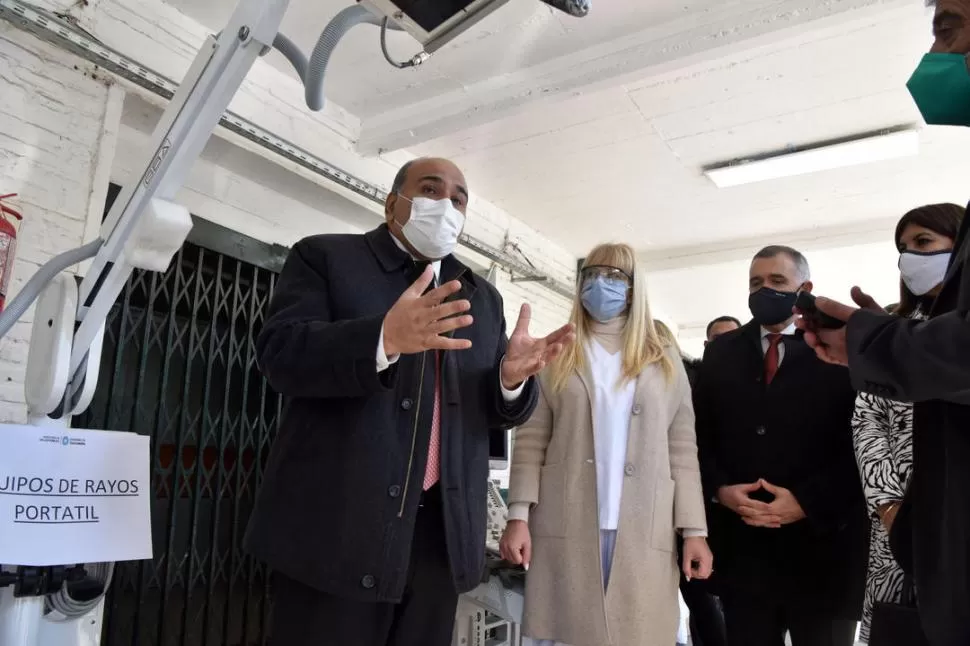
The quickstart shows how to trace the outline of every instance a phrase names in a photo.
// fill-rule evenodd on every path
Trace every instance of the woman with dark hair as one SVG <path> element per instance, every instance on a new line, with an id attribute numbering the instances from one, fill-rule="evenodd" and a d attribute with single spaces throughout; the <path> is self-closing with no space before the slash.
<path id="1" fill-rule="evenodd" d="M 942 283 L 965 210 L 961 205 L 943 203 L 919 207 L 905 214 L 896 226 L 895 241 L 900 253 L 899 269 L 901 274 L 899 303 L 895 311 L 897 315 L 911 317 L 915 314 L 926 315 Z"/>
<path id="2" fill-rule="evenodd" d="M 898 603 L 902 601 L 904 574 L 890 552 L 889 532 L 905 493 L 913 464 L 912 405 L 891 401 L 867 394 L 859 394 L 852 423 L 854 444 L 868 507 L 876 522 L 872 522 L 864 614 L 860 640 L 868 643 L 873 604 L 877 602 Z M 904 215 L 896 227 L 895 242 L 900 254 L 900 301 L 893 311 L 897 315 L 921 320 L 926 318 L 943 281 L 965 209 L 955 204 L 936 204 L 917 208 Z"/>

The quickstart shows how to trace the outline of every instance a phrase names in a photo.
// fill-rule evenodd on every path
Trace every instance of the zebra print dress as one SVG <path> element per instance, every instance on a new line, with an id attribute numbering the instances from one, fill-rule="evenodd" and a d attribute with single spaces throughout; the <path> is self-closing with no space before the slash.
<path id="1" fill-rule="evenodd" d="M 912 418 L 913 410 L 911 404 L 891 401 L 862 392 L 858 396 L 852 422 L 854 448 L 862 480 L 868 510 L 872 516 L 869 557 L 860 641 L 868 644 L 874 602 L 901 602 L 904 574 L 891 553 L 888 534 L 878 517 L 877 510 L 880 506 L 903 499 L 913 466 Z M 924 319 L 924 315 L 918 311 L 911 318 Z"/>

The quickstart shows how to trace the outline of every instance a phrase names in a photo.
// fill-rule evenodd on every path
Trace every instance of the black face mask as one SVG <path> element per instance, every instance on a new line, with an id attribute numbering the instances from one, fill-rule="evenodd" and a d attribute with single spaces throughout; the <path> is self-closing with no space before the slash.
<path id="1" fill-rule="evenodd" d="M 797 292 L 785 292 L 777 291 L 767 287 L 763 287 L 749 295 L 749 308 L 755 321 L 763 326 L 770 326 L 779 324 L 793 317 L 793 310 L 797 296 Z"/>

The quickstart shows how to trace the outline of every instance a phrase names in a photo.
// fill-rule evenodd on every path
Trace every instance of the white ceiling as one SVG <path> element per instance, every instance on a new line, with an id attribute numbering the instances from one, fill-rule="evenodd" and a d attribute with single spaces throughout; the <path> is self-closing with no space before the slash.
<path id="1" fill-rule="evenodd" d="M 929 43 L 929 18 L 922 0 L 595 0 L 589 17 L 574 20 L 532 0 L 514 0 L 417 69 L 402 72 L 388 67 L 378 49 L 376 28 L 360 27 L 347 37 L 333 58 L 327 82 L 327 96 L 362 120 L 361 151 L 404 147 L 415 153 L 451 157 L 464 169 L 475 191 L 581 256 L 595 241 L 623 239 L 648 254 L 690 250 L 737 239 L 785 238 L 785 232 L 819 233 L 850 224 L 883 223 L 915 205 L 932 201 L 966 201 L 968 185 L 961 163 L 970 140 L 966 130 L 923 129 L 920 156 L 728 189 L 717 189 L 700 173 L 703 166 L 755 154 L 921 121 L 905 89 L 905 81 Z M 326 21 L 351 0 L 294 0 L 282 30 L 308 50 Z M 214 29 L 221 27 L 236 0 L 166 0 Z M 406 35 L 393 34 L 390 47 L 405 58 L 416 46 Z"/>

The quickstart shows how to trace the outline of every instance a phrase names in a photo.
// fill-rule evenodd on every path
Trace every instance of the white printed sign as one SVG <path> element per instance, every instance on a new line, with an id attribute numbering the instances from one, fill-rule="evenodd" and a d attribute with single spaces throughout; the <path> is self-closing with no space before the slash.
<path id="1" fill-rule="evenodd" d="M 0 425 L 0 563 L 37 566 L 148 559 L 152 558 L 149 475 L 150 453 L 148 437 L 126 432 L 56 429 L 28 426 Z"/>

